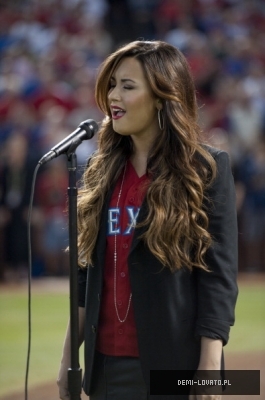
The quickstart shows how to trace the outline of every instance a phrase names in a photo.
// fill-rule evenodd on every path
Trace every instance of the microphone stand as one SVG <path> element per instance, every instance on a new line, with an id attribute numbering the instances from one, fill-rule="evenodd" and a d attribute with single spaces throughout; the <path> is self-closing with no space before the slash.
<path id="1" fill-rule="evenodd" d="M 71 145 L 69 151 L 66 153 L 67 157 L 67 166 L 69 173 L 69 185 L 68 189 L 69 211 L 69 248 L 70 270 L 69 277 L 70 275 L 70 322 L 71 342 L 70 340 L 71 348 L 71 365 L 68 371 L 68 387 L 71 400 L 81 400 L 81 387 L 82 371 L 79 365 L 79 329 L 78 306 L 78 262 L 77 239 L 77 193 L 76 180 L 77 158 L 75 153 Z"/>
<path id="2" fill-rule="evenodd" d="M 68 160 L 67 165 L 69 173 L 68 200 L 69 210 L 69 249 L 70 271 L 69 275 L 70 279 L 70 335 L 71 365 L 68 371 L 68 388 L 70 395 L 70 400 L 81 400 L 81 387 L 82 371 L 79 365 L 79 327 L 78 304 L 78 260 L 77 237 L 77 192 L 76 181 L 77 159 L 75 151 L 79 144 L 86 139 L 91 139 L 98 129 L 97 123 L 92 120 L 86 120 L 81 123 L 76 131 L 51 149 L 52 150 L 42 157 L 38 164 L 41 165 L 64 153 L 66 154 Z"/>

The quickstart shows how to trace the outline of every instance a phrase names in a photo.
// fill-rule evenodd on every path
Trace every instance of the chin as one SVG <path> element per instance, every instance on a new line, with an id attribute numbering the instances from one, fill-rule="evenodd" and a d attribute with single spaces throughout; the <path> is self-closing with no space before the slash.
<path id="1" fill-rule="evenodd" d="M 130 136 L 132 133 L 125 130 L 119 129 L 115 129 L 113 126 L 114 131 L 118 134 L 122 136 Z"/>

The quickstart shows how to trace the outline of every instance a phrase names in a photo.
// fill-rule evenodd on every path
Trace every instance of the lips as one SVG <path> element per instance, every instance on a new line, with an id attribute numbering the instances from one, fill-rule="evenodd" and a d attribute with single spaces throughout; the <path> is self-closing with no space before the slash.
<path id="1" fill-rule="evenodd" d="M 122 118 L 126 112 L 125 110 L 117 106 L 111 106 L 112 119 L 116 120 Z"/>

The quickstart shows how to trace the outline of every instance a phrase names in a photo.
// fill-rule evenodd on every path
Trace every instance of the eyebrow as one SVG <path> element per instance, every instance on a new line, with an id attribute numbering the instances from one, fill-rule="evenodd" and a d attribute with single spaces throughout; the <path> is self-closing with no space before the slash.
<path id="1" fill-rule="evenodd" d="M 135 81 L 129 78 L 125 78 L 121 79 L 122 84 L 123 83 L 128 82 L 137 83 Z M 110 80 L 115 80 L 116 81 L 115 77 L 111 77 Z"/>

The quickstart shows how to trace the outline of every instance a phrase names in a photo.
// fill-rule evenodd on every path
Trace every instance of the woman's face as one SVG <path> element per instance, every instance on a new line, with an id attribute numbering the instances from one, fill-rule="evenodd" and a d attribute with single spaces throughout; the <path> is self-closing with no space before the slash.
<path id="1" fill-rule="evenodd" d="M 109 105 L 111 110 L 113 129 L 118 133 L 122 135 L 130 135 L 134 138 L 152 139 L 159 131 L 157 113 L 159 106 L 159 99 L 154 97 L 148 82 L 145 76 L 140 62 L 136 58 L 128 57 L 121 61 L 111 77 L 110 88 L 108 95 Z"/>

